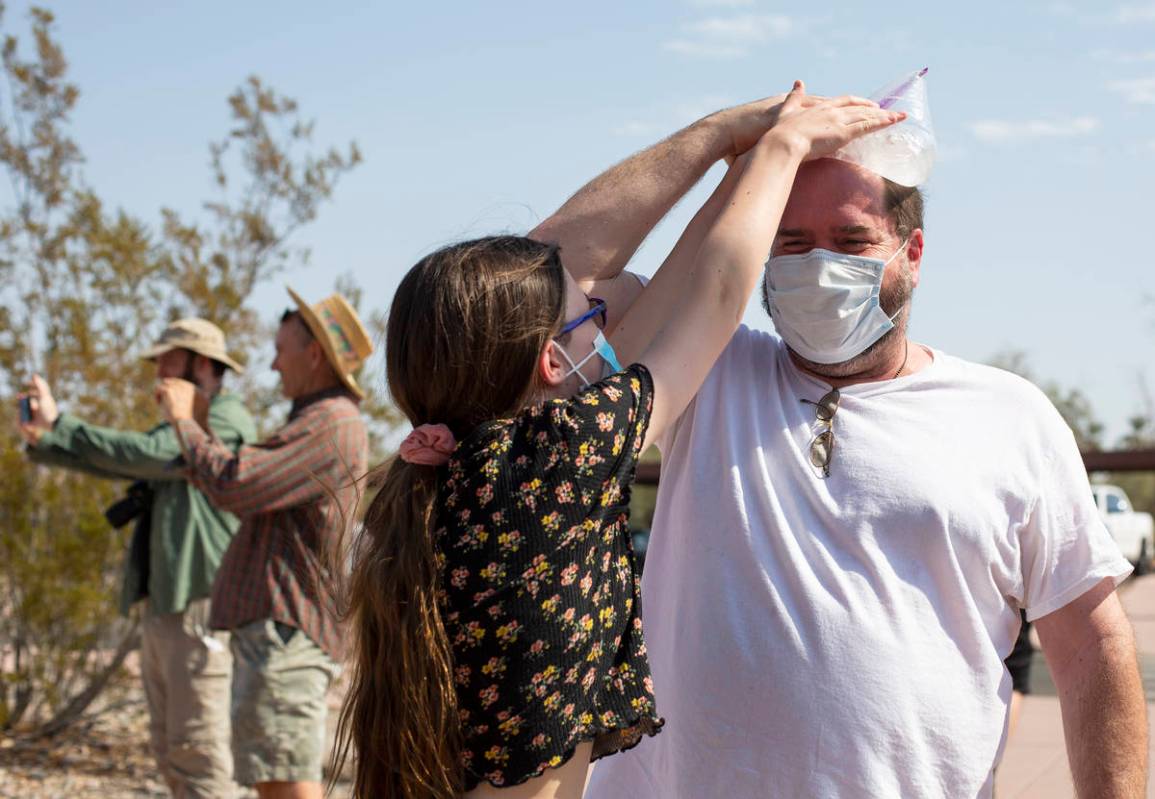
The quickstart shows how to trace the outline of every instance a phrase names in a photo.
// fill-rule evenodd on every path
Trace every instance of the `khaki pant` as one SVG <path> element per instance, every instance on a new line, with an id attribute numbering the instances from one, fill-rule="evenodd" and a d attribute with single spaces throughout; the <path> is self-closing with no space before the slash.
<path id="1" fill-rule="evenodd" d="M 192 601 L 183 613 L 153 614 L 146 611 L 142 626 L 142 676 L 150 713 L 150 735 L 152 747 L 160 769 L 175 799 L 226 799 L 235 795 L 237 789 L 232 779 L 229 714 L 232 661 L 227 633 L 212 633 L 208 628 L 209 600 Z"/>

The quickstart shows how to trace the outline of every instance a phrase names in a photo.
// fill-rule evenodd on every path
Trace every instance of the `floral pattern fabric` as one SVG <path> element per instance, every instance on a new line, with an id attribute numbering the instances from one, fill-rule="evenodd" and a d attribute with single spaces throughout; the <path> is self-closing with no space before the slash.
<path id="1" fill-rule="evenodd" d="M 436 543 L 442 580 L 440 598 L 454 659 L 467 790 L 483 780 L 497 786 L 517 784 L 569 760 L 578 744 L 592 739 L 595 758 L 636 744 L 644 734 L 655 734 L 663 723 L 656 713 L 640 618 L 639 587 L 628 530 L 630 488 L 652 409 L 653 384 L 645 366 L 637 365 L 590 386 L 571 399 L 538 403 L 517 417 L 484 424 L 463 440 L 446 466 L 437 506 Z"/>

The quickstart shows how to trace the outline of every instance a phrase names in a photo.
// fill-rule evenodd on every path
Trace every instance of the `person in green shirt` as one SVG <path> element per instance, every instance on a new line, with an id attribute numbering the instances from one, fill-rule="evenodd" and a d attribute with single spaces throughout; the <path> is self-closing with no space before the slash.
<path id="1" fill-rule="evenodd" d="M 227 633 L 209 630 L 209 599 L 215 574 L 240 522 L 233 514 L 215 508 L 204 495 L 187 481 L 179 442 L 170 423 L 162 423 L 143 433 L 95 426 L 67 413 L 59 413 L 48 384 L 37 374 L 23 396 L 29 397 L 32 419 L 20 425 L 32 462 L 65 467 L 102 477 L 136 481 L 131 493 L 144 499 L 124 570 L 119 610 L 126 615 L 133 604 L 146 599 L 142 626 L 141 671 L 150 713 L 150 738 L 158 764 L 175 798 L 228 797 L 237 792 L 232 777 L 229 718 L 232 663 Z M 206 320 L 192 318 L 175 321 L 141 357 L 155 362 L 158 380 L 176 376 L 193 382 L 209 399 L 208 422 L 215 436 L 234 450 L 256 438 L 255 422 L 238 397 L 221 391 L 225 370 L 243 371 L 227 353 L 223 331 Z"/>

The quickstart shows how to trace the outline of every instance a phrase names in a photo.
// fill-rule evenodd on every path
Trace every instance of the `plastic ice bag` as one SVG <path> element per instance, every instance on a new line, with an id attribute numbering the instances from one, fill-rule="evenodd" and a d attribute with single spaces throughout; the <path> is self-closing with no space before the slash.
<path id="1" fill-rule="evenodd" d="M 868 96 L 883 108 L 907 113 L 907 118 L 896 125 L 858 138 L 836 152 L 832 157 L 862 166 L 896 183 L 906 186 L 920 186 L 928 179 L 935 160 L 936 144 L 927 101 L 925 76 L 928 68 L 908 74 Z"/>

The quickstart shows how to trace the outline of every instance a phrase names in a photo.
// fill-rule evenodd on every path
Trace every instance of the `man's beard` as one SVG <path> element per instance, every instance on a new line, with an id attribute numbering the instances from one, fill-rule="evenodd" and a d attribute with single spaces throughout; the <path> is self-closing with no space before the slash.
<path id="1" fill-rule="evenodd" d="M 894 327 L 863 351 L 848 360 L 836 363 L 820 363 L 806 359 L 787 346 L 794 358 L 804 369 L 815 374 L 836 379 L 849 377 L 870 371 L 904 341 L 910 318 L 910 301 L 913 294 L 913 280 L 907 265 L 903 265 L 891 285 L 880 287 L 879 302 L 881 310 L 889 317 L 893 317 Z M 769 314 L 768 274 L 764 273 L 762 288 L 762 305 Z"/>

